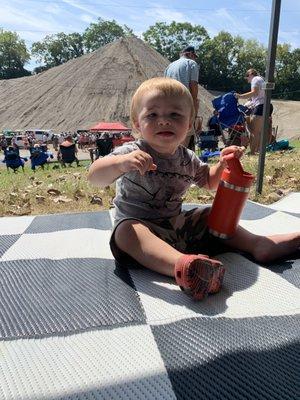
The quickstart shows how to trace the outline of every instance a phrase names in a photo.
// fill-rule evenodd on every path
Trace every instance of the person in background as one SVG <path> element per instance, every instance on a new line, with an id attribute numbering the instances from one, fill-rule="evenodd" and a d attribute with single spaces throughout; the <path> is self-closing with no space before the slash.
<path id="1" fill-rule="evenodd" d="M 2 135 L 0 139 L 0 146 L 3 151 L 5 151 L 7 147 L 7 141 L 4 135 Z"/>
<path id="2" fill-rule="evenodd" d="M 12 145 L 12 147 L 16 154 L 20 155 L 20 149 L 16 142 L 13 142 Z"/>
<path id="3" fill-rule="evenodd" d="M 77 146 L 74 142 L 73 138 L 71 134 L 67 134 L 63 142 L 59 145 L 59 149 L 57 155 L 58 162 L 59 161 L 64 162 L 64 156 L 62 152 L 67 153 L 65 149 L 69 149 L 69 154 L 66 154 L 66 163 L 69 163 L 68 159 L 74 159 L 78 167 L 79 165 L 79 161 L 77 156 L 78 152 Z"/>
<path id="4" fill-rule="evenodd" d="M 173 62 L 167 67 L 163 76 L 175 79 L 185 85 L 190 92 L 192 97 L 195 113 L 194 112 L 195 118 L 192 128 L 188 134 L 183 144 L 187 147 L 193 150 L 195 149 L 195 131 L 201 130 L 201 126 L 197 126 L 202 122 L 198 115 L 199 102 L 198 97 L 198 89 L 199 71 L 199 67 L 196 61 L 197 55 L 196 55 L 194 46 L 186 46 L 182 51 L 179 59 Z"/>
<path id="5" fill-rule="evenodd" d="M 215 137 L 216 136 L 220 136 L 222 135 L 222 131 L 218 117 L 219 116 L 219 112 L 217 110 L 213 110 L 213 115 L 209 118 L 207 122 L 207 126 L 209 129 L 210 130 L 214 130 Z"/>
<path id="6" fill-rule="evenodd" d="M 45 144 L 48 142 L 48 134 L 46 133 L 45 132 L 42 136 L 42 143 Z"/>
<path id="7" fill-rule="evenodd" d="M 251 85 L 250 91 L 242 94 L 238 93 L 235 94 L 238 99 L 251 99 L 245 104 L 249 110 L 249 118 L 247 118 L 247 124 L 250 135 L 250 154 L 254 155 L 259 151 L 260 139 L 262 133 L 263 125 L 263 112 L 265 97 L 265 89 L 264 91 L 265 82 L 255 69 L 251 68 L 246 72 L 245 78 Z M 270 118 L 273 111 L 273 107 L 271 103 L 270 112 Z M 270 132 L 272 132 L 272 128 L 270 125 Z"/>
<path id="8" fill-rule="evenodd" d="M 54 134 L 52 138 L 53 147 L 55 151 L 58 151 L 59 142 L 59 138 L 58 134 Z"/>
<path id="9" fill-rule="evenodd" d="M 108 186 L 117 180 L 115 203 L 115 224 L 110 243 L 112 253 L 119 264 L 129 266 L 138 265 L 175 278 L 178 284 L 196 299 L 201 299 L 210 293 L 215 293 L 220 290 L 225 269 L 220 262 L 206 255 L 210 246 L 215 252 L 224 242 L 209 235 L 207 227 L 207 218 L 210 209 L 198 207 L 188 211 L 182 211 L 183 196 L 192 184 L 213 190 L 217 188 L 226 163 L 226 154 L 241 158 L 245 148 L 230 145 L 221 151 L 219 161 L 211 167 L 201 161 L 195 153 L 181 144 L 191 127 L 194 119 L 194 104 L 190 93 L 185 86 L 175 80 L 167 78 L 153 78 L 142 83 L 133 96 L 131 107 L 131 119 L 132 125 L 139 135 L 141 139 L 119 147 L 108 155 L 95 161 L 89 169 L 88 179 L 92 184 L 102 187 Z M 300 245 L 300 233 L 266 236 L 255 235 L 239 226 L 234 237 L 226 240 L 226 245 L 232 248 L 250 253 L 258 262 L 267 262 L 297 251 Z"/>

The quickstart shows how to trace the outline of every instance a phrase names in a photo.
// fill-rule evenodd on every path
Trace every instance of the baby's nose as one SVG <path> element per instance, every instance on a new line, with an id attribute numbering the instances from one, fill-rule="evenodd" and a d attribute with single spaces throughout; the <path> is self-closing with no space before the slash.
<path id="1" fill-rule="evenodd" d="M 168 116 L 164 115 L 163 115 L 159 117 L 158 122 L 161 125 L 168 125 L 170 124 L 170 120 Z"/>

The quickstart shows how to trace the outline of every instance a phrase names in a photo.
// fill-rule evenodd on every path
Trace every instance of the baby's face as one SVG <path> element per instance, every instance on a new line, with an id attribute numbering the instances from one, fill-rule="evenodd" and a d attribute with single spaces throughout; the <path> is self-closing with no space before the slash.
<path id="1" fill-rule="evenodd" d="M 153 90 L 144 95 L 141 101 L 138 113 L 138 118 L 135 124 L 136 129 L 140 132 L 141 136 L 146 140 L 153 149 L 160 153 L 167 154 L 173 154 L 185 138 L 187 133 L 191 128 L 191 107 L 189 104 L 188 100 L 183 97 L 176 98 L 167 96 L 156 90 Z"/>

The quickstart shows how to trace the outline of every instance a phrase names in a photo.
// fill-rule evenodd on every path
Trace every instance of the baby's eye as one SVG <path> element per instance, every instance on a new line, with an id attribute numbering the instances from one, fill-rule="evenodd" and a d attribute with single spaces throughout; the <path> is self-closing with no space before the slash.
<path id="1" fill-rule="evenodd" d="M 150 118 L 151 119 L 156 117 L 158 115 L 155 113 L 149 113 L 148 115 L 147 113 L 147 118 Z"/>
<path id="2" fill-rule="evenodd" d="M 178 113 L 176 112 L 175 112 L 174 112 L 170 114 L 171 118 L 178 118 L 182 116 Z"/>

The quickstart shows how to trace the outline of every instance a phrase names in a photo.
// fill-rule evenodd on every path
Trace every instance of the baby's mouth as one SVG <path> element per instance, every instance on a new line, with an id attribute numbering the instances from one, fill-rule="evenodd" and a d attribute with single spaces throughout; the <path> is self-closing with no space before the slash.
<path id="1" fill-rule="evenodd" d="M 167 136 L 165 137 L 173 136 L 174 134 L 173 132 L 169 131 L 163 131 L 156 133 L 160 136 Z"/>

